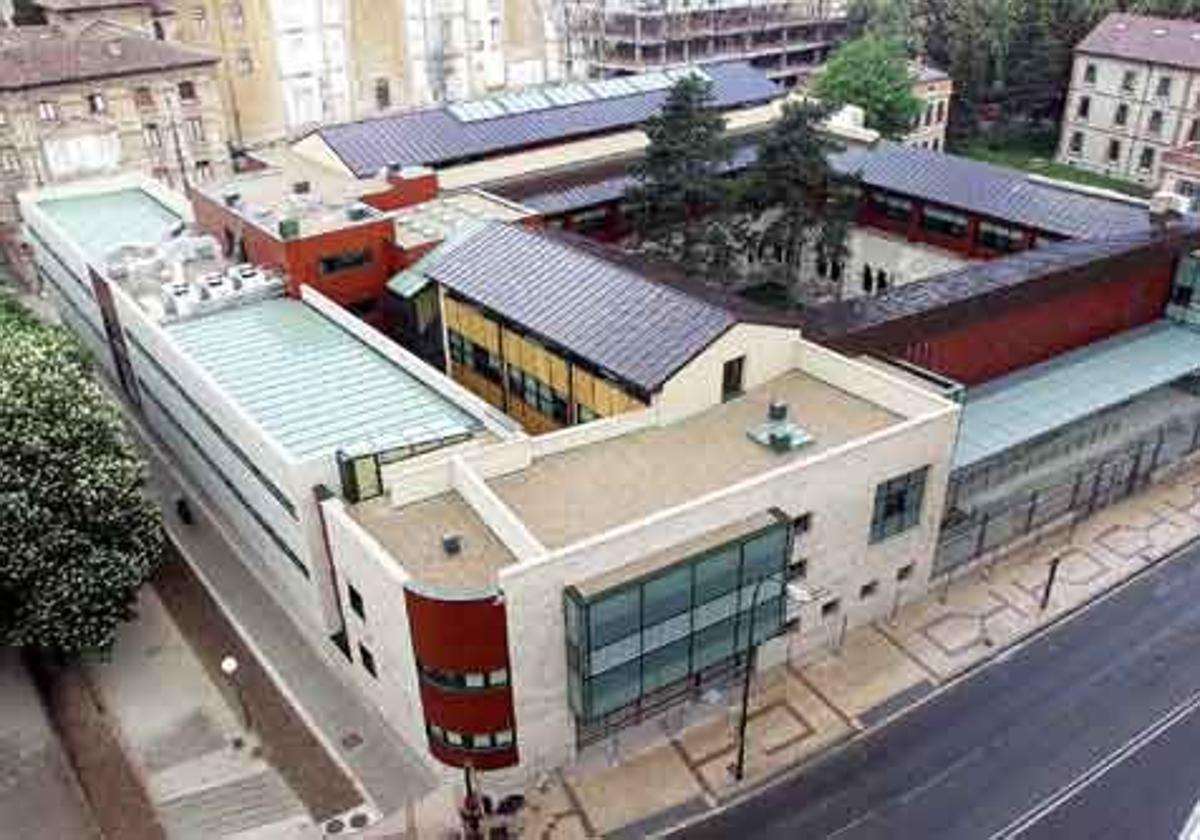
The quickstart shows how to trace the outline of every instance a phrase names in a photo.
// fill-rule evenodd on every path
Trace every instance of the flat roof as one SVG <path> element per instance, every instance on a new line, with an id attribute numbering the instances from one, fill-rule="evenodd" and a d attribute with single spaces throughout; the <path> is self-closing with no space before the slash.
<path id="1" fill-rule="evenodd" d="M 193 359 L 288 453 L 299 460 L 344 450 L 351 454 L 379 452 L 473 434 L 482 427 L 476 418 L 302 302 L 284 297 L 248 304 L 165 325 L 164 330 Z"/>
<path id="2" fill-rule="evenodd" d="M 399 209 L 392 214 L 395 222 L 396 243 L 404 248 L 411 248 L 430 243 L 442 241 L 459 229 L 464 223 L 480 221 L 514 222 L 535 215 L 535 211 L 505 199 L 480 190 L 469 190 L 463 192 L 439 197 L 429 201 Z"/>
<path id="3" fill-rule="evenodd" d="M 667 95 L 666 85 L 657 88 L 645 83 L 665 75 L 660 71 L 622 78 L 569 83 L 515 92 L 501 96 L 323 127 L 314 131 L 355 176 L 372 176 L 385 166 L 421 164 L 435 166 L 637 126 L 659 111 Z M 781 96 L 782 90 L 763 73 L 745 62 L 733 61 L 705 66 L 702 71 L 713 81 L 714 108 L 726 109 L 766 102 Z M 684 68 L 670 73 L 689 72 Z"/>
<path id="4" fill-rule="evenodd" d="M 145 190 L 131 187 L 104 192 L 82 193 L 66 197 L 38 199 L 37 205 L 85 254 L 90 261 L 100 263 L 120 245 L 135 243 L 155 244 L 162 241 L 170 230 L 183 220 L 179 215 Z"/>
<path id="5" fill-rule="evenodd" d="M 902 422 L 897 415 L 801 371 L 793 371 L 749 391 L 746 395 L 674 424 L 652 428 L 538 459 L 524 471 L 490 480 L 489 487 L 519 516 L 539 540 L 550 548 L 561 547 L 798 460 L 804 459 Z M 814 437 L 810 445 L 782 454 L 750 441 L 746 432 L 765 421 L 771 400 L 784 400 L 790 407 L 790 419 Z"/>
<path id="6" fill-rule="evenodd" d="M 1096 343 L 968 391 L 954 458 L 954 468 L 970 466 L 1137 396 L 1200 369 L 1200 331 L 1165 320 Z"/>
<path id="7" fill-rule="evenodd" d="M 500 568 L 515 562 L 515 558 L 458 493 L 452 491 L 432 498 L 397 508 L 385 497 L 351 506 L 351 515 L 394 556 L 415 582 L 437 589 L 455 591 L 484 589 L 495 586 Z M 449 535 L 459 536 L 462 540 L 460 553 L 452 556 L 445 553 L 442 540 Z"/>

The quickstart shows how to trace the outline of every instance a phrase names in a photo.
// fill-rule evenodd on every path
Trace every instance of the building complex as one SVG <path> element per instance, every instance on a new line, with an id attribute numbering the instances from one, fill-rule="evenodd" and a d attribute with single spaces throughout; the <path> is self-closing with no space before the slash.
<path id="1" fill-rule="evenodd" d="M 1200 24 L 1186 19 L 1175 20 L 1117 13 L 1109 14 L 1075 49 L 1075 58 L 1059 142 L 1058 159 L 1075 166 L 1156 187 L 1160 183 L 1165 155 L 1181 145 L 1200 141 Z"/>

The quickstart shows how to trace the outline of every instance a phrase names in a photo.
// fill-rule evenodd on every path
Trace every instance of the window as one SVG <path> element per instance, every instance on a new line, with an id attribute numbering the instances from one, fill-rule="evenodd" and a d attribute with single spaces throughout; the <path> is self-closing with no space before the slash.
<path id="1" fill-rule="evenodd" d="M 914 568 L 913 564 L 908 564 L 898 569 L 896 576 L 897 581 L 902 582 L 909 580 L 911 578 Z"/>
<path id="2" fill-rule="evenodd" d="M 1018 230 L 990 222 L 984 221 L 979 224 L 979 243 L 990 250 L 1002 253 L 1010 253 L 1020 249 L 1023 241 L 1023 233 Z"/>
<path id="3" fill-rule="evenodd" d="M 944 100 L 939 100 L 936 105 L 936 116 L 935 121 L 940 124 L 945 122 L 945 115 L 946 110 L 945 105 L 946 104 Z M 936 147 L 936 140 L 935 142 L 935 149 Z"/>
<path id="4" fill-rule="evenodd" d="M 153 149 L 158 149 L 162 147 L 162 137 L 161 132 L 157 124 L 152 123 L 148 123 L 143 126 L 143 136 L 147 147 Z"/>
<path id="5" fill-rule="evenodd" d="M 348 596 L 349 603 L 352 610 L 359 618 L 365 621 L 365 606 L 360 592 L 351 584 L 347 584 Z"/>
<path id="6" fill-rule="evenodd" d="M 8 125 L 8 121 L 7 112 L 2 108 L 0 108 L 0 128 L 4 128 Z"/>
<path id="7" fill-rule="evenodd" d="M 390 83 L 388 79 L 383 77 L 375 79 L 375 99 L 377 110 L 385 110 L 390 107 L 391 103 L 390 88 Z"/>
<path id="8" fill-rule="evenodd" d="M 147 86 L 140 86 L 134 89 L 134 101 L 137 108 L 142 109 L 153 108 L 155 103 L 151 88 Z"/>
<path id="9" fill-rule="evenodd" d="M 1149 133 L 1153 135 L 1161 135 L 1164 121 L 1164 116 L 1162 110 L 1154 110 L 1151 115 L 1148 126 Z"/>
<path id="10" fill-rule="evenodd" d="M 1071 133 L 1069 148 L 1069 153 L 1073 155 L 1079 155 L 1083 153 L 1084 145 L 1084 133 L 1077 131 Z"/>
<path id="11" fill-rule="evenodd" d="M 871 294 L 874 289 L 874 279 L 872 270 L 869 265 L 864 264 L 862 268 L 862 290 L 864 294 Z"/>
<path id="12" fill-rule="evenodd" d="M 722 385 L 722 401 L 728 401 L 743 394 L 745 357 L 741 356 L 727 361 L 723 364 Z"/>
<path id="13" fill-rule="evenodd" d="M 470 690 L 474 691 L 505 686 L 509 684 L 509 675 L 506 667 L 486 672 L 463 672 L 447 671 L 420 663 L 418 669 L 423 678 L 439 687 L 456 691 Z"/>
<path id="14" fill-rule="evenodd" d="M 924 125 L 927 127 L 933 123 L 934 107 L 932 103 L 927 103 L 924 114 Z"/>
<path id="15" fill-rule="evenodd" d="M 86 100 L 88 107 L 89 113 L 93 115 L 104 115 L 107 111 L 107 106 L 106 101 L 102 93 L 97 92 L 86 95 Z"/>
<path id="16" fill-rule="evenodd" d="M 197 94 L 194 82 L 190 81 L 183 81 L 178 84 L 178 93 L 181 101 L 187 103 L 193 103 L 197 101 Z"/>
<path id="17" fill-rule="evenodd" d="M 966 236 L 968 229 L 968 220 L 966 216 L 959 213 L 932 208 L 925 208 L 922 218 L 922 227 L 932 232 L 957 238 Z"/>
<path id="18" fill-rule="evenodd" d="M 1121 143 L 1116 140 L 1110 140 L 1108 145 L 1107 154 L 1107 161 L 1111 164 L 1118 163 L 1121 155 Z"/>
<path id="19" fill-rule="evenodd" d="M 591 422 L 594 420 L 599 419 L 599 415 L 589 407 L 581 403 L 576 404 L 575 420 L 577 424 L 581 424 Z"/>
<path id="20" fill-rule="evenodd" d="M 211 163 L 207 160 L 197 160 L 195 163 L 195 174 L 198 181 L 207 181 L 212 179 L 212 168 Z"/>
<path id="21" fill-rule="evenodd" d="M 1172 78 L 1168 76 L 1164 76 L 1159 78 L 1157 85 L 1156 96 L 1160 98 L 1169 98 L 1171 93 L 1172 83 Z"/>
<path id="22" fill-rule="evenodd" d="M 1200 142 L 1200 118 L 1192 122 L 1188 135 L 1187 142 L 1192 143 Z"/>
<path id="23" fill-rule="evenodd" d="M 870 598 L 877 594 L 878 588 L 878 581 L 871 581 L 860 586 L 859 594 L 860 600 L 865 600 Z"/>
<path id="24" fill-rule="evenodd" d="M 19 156 L 15 148 L 0 149 L 0 171 L 8 173 L 16 173 L 21 171 L 21 165 Z"/>
<path id="25" fill-rule="evenodd" d="M 913 208 L 913 201 L 884 194 L 872 193 L 870 197 L 870 203 L 875 210 L 888 218 L 907 223 Z"/>
<path id="26" fill-rule="evenodd" d="M 205 139 L 205 132 L 203 120 L 199 117 L 190 117 L 185 120 L 185 130 L 188 137 L 193 143 L 202 143 Z"/>
<path id="27" fill-rule="evenodd" d="M 321 275 L 328 275 L 333 274 L 367 265 L 372 262 L 372 254 L 368 248 L 321 258 L 319 262 Z"/>
<path id="28" fill-rule="evenodd" d="M 1114 114 L 1114 124 L 1118 126 L 1125 126 L 1128 121 L 1129 108 L 1127 104 L 1121 102 L 1118 106 Z"/>
<path id="29" fill-rule="evenodd" d="M 832 617 L 838 614 L 840 610 L 840 599 L 833 599 L 824 603 L 821 608 L 821 613 L 822 617 L 827 618 Z"/>
<path id="30" fill-rule="evenodd" d="M 1155 159 L 1155 149 L 1146 147 L 1141 150 L 1139 160 L 1139 169 L 1146 171 L 1153 170 Z"/>
<path id="31" fill-rule="evenodd" d="M 941 138 L 934 138 L 932 142 L 932 146 L 934 151 L 941 151 Z"/>
<path id="32" fill-rule="evenodd" d="M 1121 86 L 1122 90 L 1127 93 L 1132 93 L 1136 87 L 1137 81 L 1137 72 L 1129 70 L 1124 73 Z"/>
<path id="33" fill-rule="evenodd" d="M 1083 80 L 1085 84 L 1095 84 L 1097 76 L 1097 69 L 1095 63 L 1088 63 L 1085 68 Z"/>
<path id="34" fill-rule="evenodd" d="M 1077 118 L 1081 120 L 1085 120 L 1089 117 L 1091 100 L 1089 96 L 1083 96 L 1079 98 L 1077 105 Z"/>
<path id="35" fill-rule="evenodd" d="M 363 667 L 372 677 L 377 679 L 378 675 L 374 658 L 372 653 L 363 644 L 359 643 L 358 648 L 359 656 Z"/>
<path id="36" fill-rule="evenodd" d="M 232 26 L 236 29 L 242 29 L 245 23 L 244 10 L 240 0 L 234 0 L 227 5 L 227 14 Z"/>
<path id="37" fill-rule="evenodd" d="M 193 6 L 191 15 L 196 29 L 199 33 L 206 33 L 208 26 L 208 19 L 206 9 L 202 6 Z"/>
<path id="38" fill-rule="evenodd" d="M 59 120 L 59 109 L 57 103 L 52 101 L 45 100 L 38 102 L 38 115 L 40 120 L 44 122 L 54 122 Z"/>
<path id="39" fill-rule="evenodd" d="M 247 48 L 239 48 L 237 55 L 237 68 L 240 75 L 251 75 L 254 71 L 254 63 L 251 51 Z"/>
<path id="40" fill-rule="evenodd" d="M 811 529 L 812 514 L 807 512 L 793 519 L 793 533 L 797 535 L 807 534 Z"/>
<path id="41" fill-rule="evenodd" d="M 920 469 L 889 480 L 877 486 L 875 496 L 870 535 L 870 543 L 877 543 L 906 531 L 917 525 L 920 519 L 928 467 Z"/>

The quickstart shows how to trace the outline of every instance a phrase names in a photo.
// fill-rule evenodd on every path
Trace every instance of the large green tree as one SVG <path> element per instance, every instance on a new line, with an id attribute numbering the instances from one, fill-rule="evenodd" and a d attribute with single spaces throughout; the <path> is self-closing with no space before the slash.
<path id="1" fill-rule="evenodd" d="M 758 234 L 750 243 L 757 264 L 767 267 L 765 278 L 785 287 L 791 305 L 802 305 L 840 296 L 842 266 L 848 255 L 848 240 L 857 204 L 858 186 L 833 170 L 829 156 L 841 150 L 819 129 L 833 107 L 808 100 L 785 104 L 781 117 L 761 142 L 758 159 L 743 183 L 747 207 L 755 220 L 749 227 Z M 819 263 L 825 270 L 814 270 Z"/>
<path id="2" fill-rule="evenodd" d="M 686 75 L 673 85 L 660 113 L 646 121 L 644 129 L 649 141 L 644 157 L 630 168 L 636 182 L 627 194 L 638 244 L 645 250 L 673 259 L 692 272 L 709 274 L 709 254 L 719 250 L 709 245 L 725 238 L 721 226 L 729 202 L 729 182 L 723 177 L 731 155 L 723 116 L 713 106 L 712 82 L 695 75 Z"/>
<path id="3" fill-rule="evenodd" d="M 922 106 L 912 90 L 913 81 L 904 44 L 867 34 L 840 47 L 815 79 L 812 89 L 813 94 L 823 102 L 839 107 L 849 103 L 864 108 L 867 126 L 878 131 L 885 137 L 896 139 L 908 134 Z"/>
<path id="4" fill-rule="evenodd" d="M 141 493 L 145 471 L 132 446 L 117 411 L 91 375 L 88 356 L 63 329 L 41 324 L 9 297 L 0 295 L 0 636 L 5 644 L 66 655 L 105 649 L 111 645 L 119 622 L 129 618 L 137 591 L 158 564 L 163 549 L 159 514 Z"/>

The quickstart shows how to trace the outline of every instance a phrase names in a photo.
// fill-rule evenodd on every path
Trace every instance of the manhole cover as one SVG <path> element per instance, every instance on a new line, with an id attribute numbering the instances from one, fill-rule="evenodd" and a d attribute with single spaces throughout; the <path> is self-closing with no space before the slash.
<path id="1" fill-rule="evenodd" d="M 342 737 L 342 743 L 343 747 L 349 750 L 355 749 L 363 743 L 363 739 L 361 735 L 351 732 Z"/>

